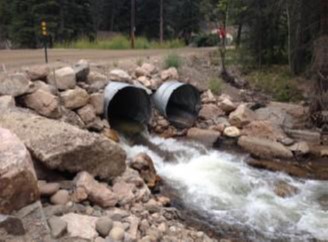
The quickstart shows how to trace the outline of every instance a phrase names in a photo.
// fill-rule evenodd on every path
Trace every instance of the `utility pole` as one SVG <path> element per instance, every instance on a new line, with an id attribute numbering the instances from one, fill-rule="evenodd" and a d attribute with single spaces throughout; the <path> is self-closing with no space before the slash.
<path id="1" fill-rule="evenodd" d="M 134 49 L 135 47 L 135 0 L 131 0 L 131 48 Z"/>
<path id="2" fill-rule="evenodd" d="M 163 0 L 160 0 L 160 44 L 164 43 L 163 42 L 163 34 L 164 36 L 163 31 L 164 33 L 163 26 Z"/>

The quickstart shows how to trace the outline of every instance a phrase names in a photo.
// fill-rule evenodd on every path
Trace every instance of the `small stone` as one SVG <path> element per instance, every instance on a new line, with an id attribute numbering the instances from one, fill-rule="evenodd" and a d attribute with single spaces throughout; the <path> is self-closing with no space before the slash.
<path id="1" fill-rule="evenodd" d="M 69 196 L 69 192 L 66 190 L 60 190 L 56 192 L 50 199 L 51 203 L 57 205 L 64 205 L 68 203 L 70 198 Z"/>
<path id="2" fill-rule="evenodd" d="M 236 127 L 235 126 L 231 126 L 224 129 L 224 135 L 228 137 L 235 138 L 239 137 L 241 134 L 240 130 Z"/>
<path id="3" fill-rule="evenodd" d="M 308 143 L 304 141 L 296 143 L 290 147 L 288 148 L 297 155 L 305 155 L 309 153 L 310 151 L 310 149 Z"/>
<path id="4" fill-rule="evenodd" d="M 241 128 L 246 125 L 248 124 L 255 119 L 256 119 L 256 113 L 255 113 L 246 106 L 246 104 L 240 104 L 234 112 L 230 113 L 229 118 L 229 120 L 230 124 L 239 128 Z"/>
<path id="5" fill-rule="evenodd" d="M 114 227 L 110 232 L 109 236 L 112 240 L 120 242 L 123 241 L 125 234 L 125 232 L 123 228 L 119 227 Z"/>
<path id="6" fill-rule="evenodd" d="M 106 242 L 106 240 L 105 239 L 101 237 L 97 237 L 94 242 Z"/>
<path id="7" fill-rule="evenodd" d="M 51 233 L 54 238 L 59 238 L 63 236 L 67 231 L 67 223 L 63 220 L 58 217 L 54 216 L 55 217 L 51 217 L 48 221 L 49 226 L 51 230 Z"/>
<path id="8" fill-rule="evenodd" d="M 107 128 L 105 128 L 102 133 L 105 137 L 117 143 L 121 140 L 120 139 L 118 133 L 114 130 Z"/>
<path id="9" fill-rule="evenodd" d="M 8 109 L 13 108 L 16 106 L 15 100 L 12 96 L 6 95 L 4 96 L 0 96 L 0 109 L 6 109 L 4 110 Z"/>
<path id="10" fill-rule="evenodd" d="M 166 206 L 170 206 L 171 202 L 170 198 L 164 196 L 161 196 L 157 197 L 158 202 L 163 206 L 166 207 Z"/>
<path id="11" fill-rule="evenodd" d="M 106 76 L 102 74 L 97 72 L 91 71 L 89 74 L 87 79 L 87 83 L 93 85 L 91 84 L 100 83 L 98 84 L 102 83 L 100 84 L 105 85 L 108 83 L 108 79 L 107 76 Z"/>
<path id="12" fill-rule="evenodd" d="M 226 98 L 224 99 L 219 103 L 219 107 L 225 112 L 227 113 L 231 113 L 233 111 L 237 108 L 236 106 L 230 99 Z"/>
<path id="13" fill-rule="evenodd" d="M 163 233 L 165 233 L 168 229 L 166 223 L 162 222 L 164 223 L 162 223 L 158 226 L 158 230 L 162 232 Z"/>
<path id="14" fill-rule="evenodd" d="M 169 80 L 177 80 L 179 79 L 179 75 L 177 69 L 174 67 L 172 67 L 168 69 L 161 72 L 161 76 L 160 74 L 162 80 L 164 81 Z"/>
<path id="15" fill-rule="evenodd" d="M 47 197 L 51 196 L 57 192 L 60 188 L 60 184 L 58 183 L 39 183 L 39 189 L 41 196 L 45 196 Z"/>
<path id="16" fill-rule="evenodd" d="M 207 105 L 203 105 L 202 109 L 200 110 L 199 115 L 200 118 L 205 120 L 214 119 L 220 116 L 224 116 L 225 114 L 217 105 L 213 104 L 205 104 Z"/>
<path id="17" fill-rule="evenodd" d="M 110 218 L 106 217 L 101 217 L 103 218 L 99 218 L 96 223 L 96 230 L 99 234 L 100 236 L 104 237 L 104 238 L 108 236 L 113 226 L 113 222 Z"/>

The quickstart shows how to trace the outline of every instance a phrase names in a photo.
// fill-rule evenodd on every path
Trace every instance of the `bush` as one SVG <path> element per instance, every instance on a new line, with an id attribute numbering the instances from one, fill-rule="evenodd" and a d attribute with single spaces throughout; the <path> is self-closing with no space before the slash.
<path id="1" fill-rule="evenodd" d="M 212 78 L 209 82 L 209 88 L 212 92 L 212 93 L 216 95 L 220 94 L 220 93 L 222 89 L 222 83 L 221 79 L 217 78 Z"/>
<path id="2" fill-rule="evenodd" d="M 191 42 L 192 42 L 192 44 L 198 47 L 204 47 L 219 46 L 217 45 L 221 42 L 216 34 L 200 34 L 194 37 L 193 38 Z"/>
<path id="3" fill-rule="evenodd" d="M 174 53 L 172 53 L 168 55 L 165 60 L 165 68 L 167 68 L 174 67 L 178 69 L 182 64 L 182 60 L 180 56 Z"/>

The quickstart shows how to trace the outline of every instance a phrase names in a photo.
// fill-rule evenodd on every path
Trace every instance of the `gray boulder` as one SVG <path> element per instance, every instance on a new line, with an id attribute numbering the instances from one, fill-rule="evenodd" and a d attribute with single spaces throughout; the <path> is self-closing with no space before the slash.
<path id="1" fill-rule="evenodd" d="M 126 155 L 122 148 L 111 140 L 97 134 L 88 132 L 66 123 L 54 120 L 47 119 L 30 113 L 17 110 L 12 110 L 0 113 L 0 126 L 9 129 L 20 138 L 31 152 L 33 157 L 41 162 L 48 168 L 75 173 L 82 171 L 88 171 L 92 176 L 97 176 L 103 179 L 110 179 L 119 175 L 124 172 L 126 165 L 125 163 Z"/>
<path id="2" fill-rule="evenodd" d="M 5 74 L 0 74 L 0 95 L 8 95 L 15 96 L 13 97 L 19 96 L 28 92 L 30 87 L 30 83 L 28 78 L 26 74 L 21 73 L 9 74 L 3 73 Z"/>

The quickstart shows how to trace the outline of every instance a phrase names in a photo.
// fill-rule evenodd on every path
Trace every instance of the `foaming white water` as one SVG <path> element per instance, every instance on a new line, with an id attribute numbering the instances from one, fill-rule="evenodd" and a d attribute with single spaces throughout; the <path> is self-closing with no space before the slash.
<path id="1" fill-rule="evenodd" d="M 283 238 L 289 241 L 307 241 L 311 238 L 322 240 L 328 240 L 328 211 L 323 210 L 317 199 L 324 194 L 328 194 L 328 182 L 295 179 L 282 173 L 276 173 L 252 168 L 243 162 L 245 157 L 207 149 L 197 144 L 186 143 L 172 139 L 166 140 L 153 136 L 150 140 L 161 148 L 176 154 L 176 162 L 165 161 L 154 152 L 143 146 L 133 146 L 123 145 L 129 157 L 133 157 L 141 152 L 146 152 L 153 160 L 160 176 L 177 191 L 184 203 L 190 208 L 201 213 L 208 215 L 211 222 L 215 222 L 241 226 L 263 234 L 266 239 L 252 239 L 256 241 Z M 285 199 L 274 194 L 274 184 L 279 181 L 284 181 L 296 187 L 300 191 L 294 196 Z"/>

